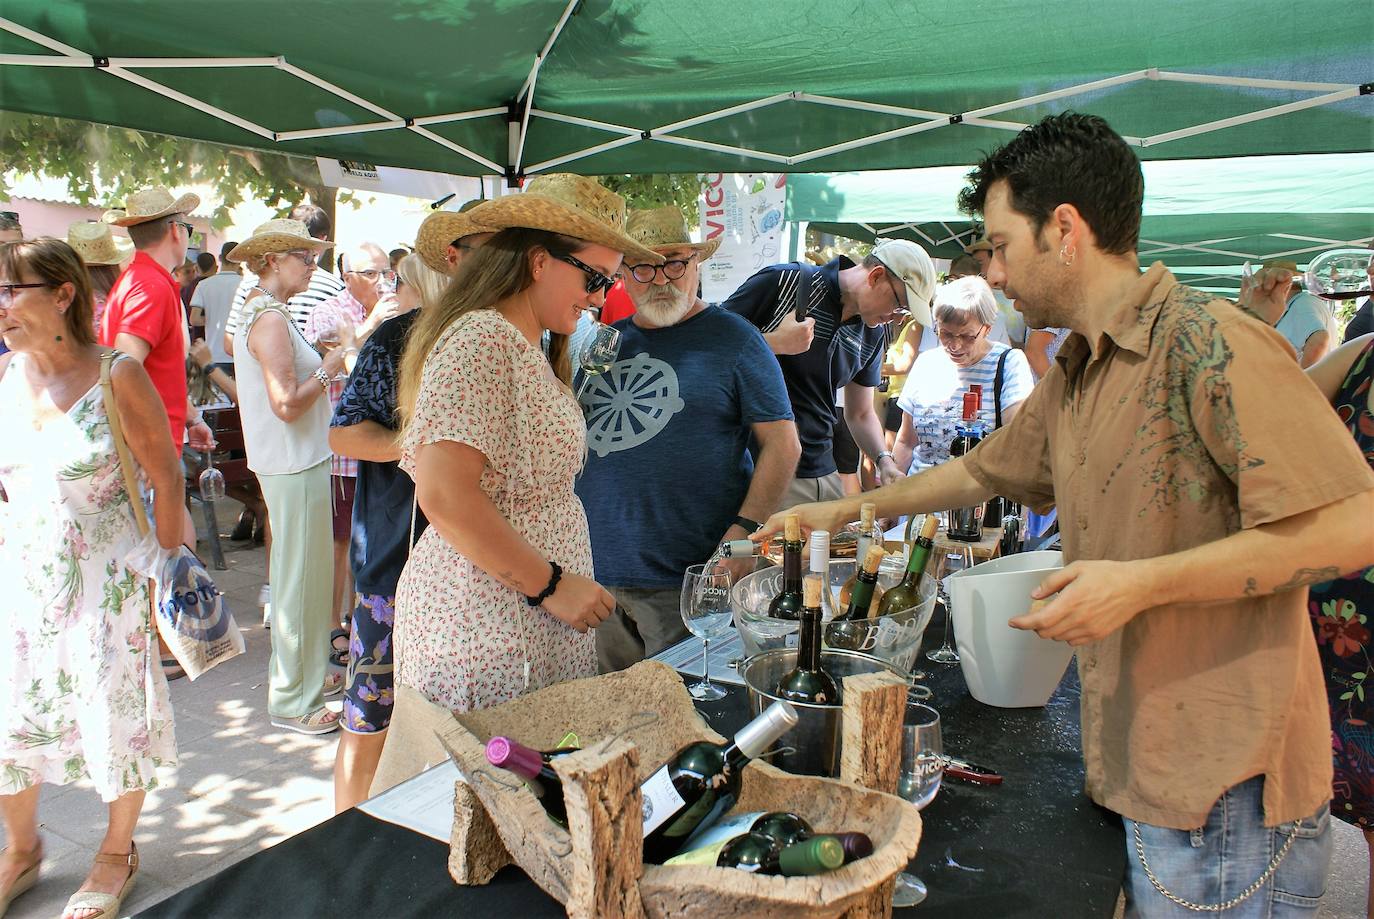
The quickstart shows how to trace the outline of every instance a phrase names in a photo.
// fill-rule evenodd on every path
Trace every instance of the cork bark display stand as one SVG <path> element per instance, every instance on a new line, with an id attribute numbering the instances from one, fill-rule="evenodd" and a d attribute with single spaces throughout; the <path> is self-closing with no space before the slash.
<path id="1" fill-rule="evenodd" d="M 915 854 L 920 836 L 920 815 L 911 804 L 895 796 L 906 686 L 899 678 L 883 673 L 844 679 L 842 779 L 792 776 L 756 759 L 746 768 L 735 812 L 786 810 L 802 814 L 819 832 L 862 831 L 872 837 L 875 853 L 823 876 L 787 878 L 720 868 L 642 864 L 640 782 L 684 745 L 695 740 L 722 741 L 697 712 L 676 671 L 662 663 L 642 662 L 626 671 L 555 685 L 490 709 L 458 715 L 440 738 L 468 780 L 457 784 L 449 869 L 458 884 L 484 884 L 506 864 L 516 863 L 576 919 L 660 917 L 678 919 L 832 919 L 869 919 L 890 916 L 892 881 Z M 578 734 L 584 749 L 553 761 L 564 785 L 568 830 L 551 822 L 535 796 L 516 777 L 485 762 L 484 742 L 501 733 L 540 750 L 554 748 L 570 728 Z"/>

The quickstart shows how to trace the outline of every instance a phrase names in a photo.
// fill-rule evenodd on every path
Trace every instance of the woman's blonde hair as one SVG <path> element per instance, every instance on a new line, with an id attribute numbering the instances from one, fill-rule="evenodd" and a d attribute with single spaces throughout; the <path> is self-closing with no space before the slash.
<path id="1" fill-rule="evenodd" d="M 422 307 L 433 308 L 439 303 L 451 279 L 447 274 L 443 274 L 432 269 L 414 252 L 402 258 L 397 264 L 396 271 L 405 284 L 415 288 Z"/>
<path id="2" fill-rule="evenodd" d="M 403 432 L 413 416 L 426 361 L 441 337 L 457 319 L 476 310 L 489 308 L 529 288 L 534 283 L 531 262 L 534 251 L 542 247 L 555 257 L 571 255 L 586 246 L 583 241 L 543 230 L 517 227 L 500 231 L 479 248 L 465 257 L 441 297 L 434 303 L 428 303 L 410 331 L 398 377 L 397 409 Z M 550 336 L 549 360 L 558 378 L 567 385 L 572 381 L 567 336 L 553 332 Z"/>

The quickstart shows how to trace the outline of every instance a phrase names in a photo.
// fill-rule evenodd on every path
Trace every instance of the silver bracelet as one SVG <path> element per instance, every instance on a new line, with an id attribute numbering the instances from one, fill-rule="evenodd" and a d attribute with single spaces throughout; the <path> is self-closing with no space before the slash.
<path id="1" fill-rule="evenodd" d="M 312 374 L 320 383 L 325 392 L 328 392 L 330 380 L 326 372 L 321 368 L 316 368 Z"/>

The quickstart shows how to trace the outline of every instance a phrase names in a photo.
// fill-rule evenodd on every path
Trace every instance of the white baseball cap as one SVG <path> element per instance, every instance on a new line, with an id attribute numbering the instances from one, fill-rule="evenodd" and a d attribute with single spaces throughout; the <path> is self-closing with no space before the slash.
<path id="1" fill-rule="evenodd" d="M 914 242 L 898 239 L 880 240 L 871 253 L 890 273 L 901 279 L 907 290 L 907 304 L 909 312 L 916 321 L 928 328 L 931 324 L 930 303 L 936 287 L 936 274 L 934 265 L 926 251 Z"/>

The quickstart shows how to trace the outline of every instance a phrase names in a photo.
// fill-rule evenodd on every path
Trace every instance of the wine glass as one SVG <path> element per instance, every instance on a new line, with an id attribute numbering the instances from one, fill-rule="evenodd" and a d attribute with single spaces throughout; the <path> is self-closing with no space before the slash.
<path id="1" fill-rule="evenodd" d="M 937 559 L 935 573 L 937 579 L 939 599 L 945 610 L 944 634 L 942 644 L 940 648 L 927 652 L 927 659 L 938 663 L 951 664 L 960 662 L 960 657 L 951 642 L 952 605 L 946 587 L 946 578 L 953 573 L 973 567 L 975 562 L 971 545 L 937 545 Z"/>
<path id="2" fill-rule="evenodd" d="M 933 707 L 910 701 L 906 707 L 902 731 L 901 752 L 897 794 L 922 810 L 934 799 L 939 789 L 945 767 L 939 714 Z M 905 871 L 896 876 L 893 900 L 894 907 L 906 907 L 918 905 L 926 898 L 927 890 L 923 880 Z"/>
<path id="3" fill-rule="evenodd" d="M 712 701 L 724 698 L 725 692 L 711 682 L 709 675 L 709 640 L 724 637 L 731 627 L 732 621 L 729 599 L 731 580 L 729 572 L 708 570 L 705 565 L 691 565 L 686 569 L 681 597 L 681 615 L 688 630 L 703 640 L 703 681 L 687 686 L 694 700 Z"/>
<path id="4" fill-rule="evenodd" d="M 619 330 L 598 322 L 587 340 L 578 358 L 579 367 L 585 374 L 576 396 L 579 400 L 593 376 L 603 373 L 614 363 L 619 351 L 621 336 Z"/>
<path id="5" fill-rule="evenodd" d="M 198 482 L 199 492 L 203 501 L 211 503 L 224 499 L 226 494 L 226 486 L 225 479 L 221 471 L 209 464 L 209 458 L 207 453 L 207 466 L 200 474 Z"/>

